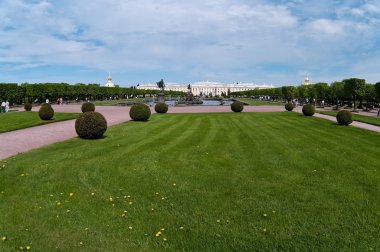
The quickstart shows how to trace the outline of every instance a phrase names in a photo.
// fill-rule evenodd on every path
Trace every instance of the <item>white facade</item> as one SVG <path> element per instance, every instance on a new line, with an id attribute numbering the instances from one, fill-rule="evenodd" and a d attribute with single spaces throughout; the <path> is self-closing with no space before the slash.
<path id="1" fill-rule="evenodd" d="M 105 83 L 105 87 L 115 87 L 115 85 L 112 81 L 112 77 L 110 73 L 109 72 L 108 80 L 106 84 Z"/>
<path id="2" fill-rule="evenodd" d="M 251 83 L 237 83 L 229 84 L 217 82 L 203 81 L 201 82 L 197 82 L 190 84 L 192 93 L 197 96 L 205 95 L 210 96 L 221 96 L 223 92 L 225 94 L 235 92 L 244 91 L 258 89 L 268 89 L 274 87 L 271 85 L 258 85 Z M 188 85 L 185 84 L 167 83 L 165 85 L 165 90 L 169 91 L 173 91 L 188 92 Z M 159 90 L 156 84 L 139 84 L 138 89 L 153 90 Z"/>

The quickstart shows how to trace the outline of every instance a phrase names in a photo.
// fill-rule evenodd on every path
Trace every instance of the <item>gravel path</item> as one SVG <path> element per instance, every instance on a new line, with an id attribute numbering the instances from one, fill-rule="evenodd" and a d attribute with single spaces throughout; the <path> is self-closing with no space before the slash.
<path id="1" fill-rule="evenodd" d="M 30 150 L 54 143 L 66 140 L 77 136 L 74 128 L 75 120 L 69 120 L 50 124 L 3 133 L 0 134 L 0 143 L 2 143 L 2 148 L 0 148 L 0 160 L 7 158 L 22 152 L 26 152 Z M 106 118 L 109 126 L 121 123 L 130 120 L 129 113 L 130 107 L 100 106 L 97 106 L 95 111 L 102 113 Z M 182 107 L 169 107 L 169 113 L 186 113 L 231 112 L 230 107 L 228 106 L 186 106 Z M 284 111 L 284 106 L 244 106 L 244 112 L 277 112 Z M 81 113 L 81 105 L 53 105 L 55 112 L 76 112 Z M 380 127 L 358 122 L 353 122 L 352 125 L 353 126 L 373 131 L 380 132 Z M 335 117 L 319 114 L 315 114 L 315 116 L 329 120 L 335 121 Z M 296 113 L 301 111 L 301 107 L 295 109 Z M 38 107 L 32 109 L 38 111 Z M 151 109 L 154 112 L 153 106 Z"/>

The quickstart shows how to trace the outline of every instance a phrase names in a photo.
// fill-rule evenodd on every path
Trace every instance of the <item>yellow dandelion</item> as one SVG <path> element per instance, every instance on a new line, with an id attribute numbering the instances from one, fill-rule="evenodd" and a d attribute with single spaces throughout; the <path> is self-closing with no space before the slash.
<path id="1" fill-rule="evenodd" d="M 164 236 L 163 241 L 167 241 L 167 238 L 165 237 Z"/>
<path id="2" fill-rule="evenodd" d="M 54 197 L 54 194 L 50 194 L 50 197 Z"/>
<path id="3" fill-rule="evenodd" d="M 130 200 L 129 205 L 132 205 L 134 203 L 131 201 Z"/>
<path id="4" fill-rule="evenodd" d="M 264 227 L 263 232 L 267 232 L 267 228 L 266 230 Z"/>
<path id="5" fill-rule="evenodd" d="M 81 241 L 78 243 L 81 245 L 83 245 L 83 242 Z"/>
<path id="6" fill-rule="evenodd" d="M 127 227 L 131 230 L 134 228 L 131 226 Z"/>
<path id="7" fill-rule="evenodd" d="M 6 241 L 7 240 L 7 236 L 3 236 L 2 239 L 2 241 Z"/>
<path id="8" fill-rule="evenodd" d="M 265 217 L 267 217 L 267 214 L 265 213 L 262 215 Z"/>
<path id="9" fill-rule="evenodd" d="M 182 226 L 178 228 L 181 230 L 183 230 L 185 228 Z"/>
<path id="10" fill-rule="evenodd" d="M 128 194 L 127 198 L 131 198 L 130 194 L 129 196 Z"/>
<path id="11" fill-rule="evenodd" d="M 68 213 L 71 211 L 69 209 L 65 211 Z"/>
<path id="12" fill-rule="evenodd" d="M 176 183 L 173 183 L 173 186 L 176 186 Z"/>
<path id="13" fill-rule="evenodd" d="M 218 218 L 217 223 L 220 223 L 220 220 Z"/>
<path id="14" fill-rule="evenodd" d="M 114 201 L 113 200 L 112 196 L 110 196 L 109 199 L 110 202 Z"/>
<path id="15" fill-rule="evenodd" d="M 62 203 L 58 201 L 56 204 L 58 206 L 62 205 L 60 204 Z"/>
<path id="16" fill-rule="evenodd" d="M 153 207 L 151 210 L 152 212 L 156 210 L 154 209 Z"/>
<path id="17" fill-rule="evenodd" d="M 161 235 L 161 231 L 159 231 L 154 235 L 157 237 L 159 237 Z"/>
<path id="18" fill-rule="evenodd" d="M 70 193 L 69 194 L 70 197 L 74 195 L 74 193 L 72 192 Z"/>
<path id="19" fill-rule="evenodd" d="M 96 194 L 93 192 L 92 191 L 91 196 L 94 196 Z"/>
<path id="20" fill-rule="evenodd" d="M 154 194 L 159 195 L 159 193 L 157 192 Z"/>
<path id="21" fill-rule="evenodd" d="M 164 197 L 160 198 L 163 200 L 166 198 Z"/>
<path id="22" fill-rule="evenodd" d="M 23 173 L 19 176 L 23 176 L 22 177 L 26 175 Z"/>
<path id="23" fill-rule="evenodd" d="M 31 248 L 32 247 L 28 245 L 27 247 L 26 245 L 26 250 L 30 250 Z"/>
<path id="24" fill-rule="evenodd" d="M 128 197 L 125 195 L 122 197 L 125 199 Z"/>
<path id="25" fill-rule="evenodd" d="M 162 228 L 159 230 L 164 231 L 165 231 L 165 228 Z"/>
<path id="26" fill-rule="evenodd" d="M 19 249 L 22 250 L 25 248 L 23 246 L 19 246 Z"/>

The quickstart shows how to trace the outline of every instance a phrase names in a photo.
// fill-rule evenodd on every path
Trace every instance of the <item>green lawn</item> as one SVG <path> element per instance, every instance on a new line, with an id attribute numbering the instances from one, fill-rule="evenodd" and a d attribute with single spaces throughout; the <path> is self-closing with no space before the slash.
<path id="1" fill-rule="evenodd" d="M 1 216 L 0 236 L 7 236 L 7 241 L 0 241 L 0 251 L 14 251 L 20 246 L 30 245 L 33 251 L 287 251 L 376 251 L 380 249 L 380 145 L 380 134 L 351 127 L 339 126 L 335 123 L 314 117 L 305 117 L 293 112 L 276 113 L 154 114 L 149 122 L 129 122 L 109 128 L 104 138 L 99 140 L 82 140 L 77 138 L 16 156 L 0 163 L 0 212 Z"/>
<path id="2" fill-rule="evenodd" d="M 44 121 L 40 119 L 37 112 L 30 111 L 28 112 L 24 111 L 22 112 L 12 112 L 4 114 L 4 113 L 0 114 L 0 133 L 5 132 L 26 128 L 44 124 L 52 123 L 60 121 L 68 120 L 77 118 L 78 113 L 55 113 L 52 120 Z"/>
<path id="3" fill-rule="evenodd" d="M 370 124 L 377 126 L 380 126 L 380 118 L 378 117 L 373 117 L 362 115 L 356 113 L 352 113 L 354 122 L 355 121 L 357 121 Z M 318 111 L 318 113 L 322 114 L 329 115 L 336 117 L 338 111 Z"/>
<path id="4" fill-rule="evenodd" d="M 249 105 L 260 106 L 284 106 L 284 103 L 280 102 L 264 101 L 255 99 L 247 98 L 238 98 L 235 100 L 237 100 L 248 103 Z"/>

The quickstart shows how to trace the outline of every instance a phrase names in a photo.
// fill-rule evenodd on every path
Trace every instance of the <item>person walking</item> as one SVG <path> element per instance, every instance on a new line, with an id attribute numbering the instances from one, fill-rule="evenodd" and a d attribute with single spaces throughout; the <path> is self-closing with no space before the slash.
<path id="1" fill-rule="evenodd" d="M 5 108 L 5 109 L 6 114 L 9 110 L 9 103 L 7 100 L 6 102 L 5 105 L 6 103 Z"/>
<path id="2" fill-rule="evenodd" d="M 377 116 L 380 116 L 380 102 L 378 105 L 378 111 Z"/>
<path id="3" fill-rule="evenodd" d="M 5 101 L 2 101 L 1 106 L 1 112 L 4 113 L 5 113 L 6 105 Z"/>

